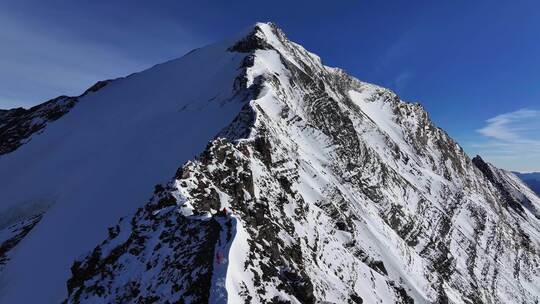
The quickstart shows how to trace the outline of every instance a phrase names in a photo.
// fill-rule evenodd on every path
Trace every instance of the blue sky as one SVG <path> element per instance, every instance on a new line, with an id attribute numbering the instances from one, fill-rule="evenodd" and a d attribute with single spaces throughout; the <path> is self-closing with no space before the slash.
<path id="1" fill-rule="evenodd" d="M 122 76 L 180 56 L 192 49 L 233 35 L 257 21 L 275 21 L 295 41 L 321 56 L 326 64 L 343 68 L 360 79 L 392 88 L 405 100 L 421 102 L 427 109 L 432 119 L 460 143 L 471 156 L 477 154 L 503 168 L 524 171 L 540 171 L 540 4 L 536 1 L 369 1 L 356 0 L 316 1 L 147 1 L 1 0 L 0 9 L 0 107 L 30 106 L 61 94 L 77 95 L 97 80 Z"/>

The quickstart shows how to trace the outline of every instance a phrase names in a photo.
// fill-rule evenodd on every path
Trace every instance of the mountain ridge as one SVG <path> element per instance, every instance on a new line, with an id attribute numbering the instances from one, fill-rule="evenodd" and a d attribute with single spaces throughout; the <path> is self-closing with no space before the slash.
<path id="1" fill-rule="evenodd" d="M 234 103 L 236 111 L 210 138 L 214 138 L 196 159 L 188 158 L 170 181 L 156 186 L 150 201 L 109 229 L 108 237 L 72 265 L 67 284 L 67 302 L 141 302 L 150 301 L 233 303 L 312 303 L 323 301 L 338 303 L 414 302 L 488 303 L 516 299 L 530 303 L 538 300 L 538 223 L 537 212 L 540 202 L 520 181 L 479 159 L 471 160 L 457 143 L 433 124 L 421 106 L 403 102 L 390 90 L 359 81 L 339 69 L 323 66 L 320 58 L 287 39 L 282 31 L 272 23 L 258 23 L 243 39 L 219 45 L 228 52 L 217 55 L 235 59 L 235 72 L 224 87 L 234 88 L 218 101 L 222 106 Z M 207 49 L 194 50 L 191 56 L 198 56 Z M 202 107 L 196 102 L 186 106 Z"/>
<path id="2" fill-rule="evenodd" d="M 540 172 L 527 172 L 529 173 L 517 172 L 513 171 L 512 173 L 513 173 L 519 177 L 525 183 L 539 196 L 540 196 Z"/>

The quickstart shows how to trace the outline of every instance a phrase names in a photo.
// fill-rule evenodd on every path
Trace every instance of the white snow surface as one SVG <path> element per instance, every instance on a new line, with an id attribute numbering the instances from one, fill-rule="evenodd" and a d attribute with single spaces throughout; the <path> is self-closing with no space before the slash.
<path id="1" fill-rule="evenodd" d="M 465 303 L 475 296 L 484 299 L 501 299 L 518 298 L 527 302 L 538 298 L 538 289 L 530 286 L 540 282 L 539 272 L 531 265 L 537 265 L 539 258 L 534 249 L 526 254 L 518 251 L 519 261 L 514 261 L 513 251 L 498 251 L 501 243 L 519 246 L 511 235 L 520 232 L 509 228 L 517 223 L 531 238 L 532 247 L 539 248 L 538 219 L 531 210 L 526 210 L 520 222 L 510 210 L 501 207 L 504 203 L 458 145 L 442 131 L 433 125 L 420 105 L 405 103 L 389 90 L 355 80 L 344 96 L 327 85 L 324 90 L 328 96 L 337 100 L 336 105 L 351 121 L 363 151 L 352 152 L 370 157 L 354 169 L 332 170 L 343 164 L 338 158 L 339 149 L 348 148 L 334 142 L 312 124 L 317 123 L 309 118 L 318 101 L 307 103 L 310 88 L 299 87 L 291 69 L 284 66 L 284 61 L 304 72 L 309 69 L 309 76 L 322 78 L 330 73 L 339 75 L 341 71 L 323 66 L 318 57 L 281 37 L 266 24 L 261 24 L 261 33 L 273 49 L 255 51 L 255 65 L 248 70 L 248 83 L 261 76 L 268 80 L 258 98 L 251 103 L 257 116 L 252 137 L 257 137 L 259 129 L 267 129 L 274 139 L 272 160 L 276 167 L 267 172 L 257 159 L 252 161 L 257 197 L 278 200 L 269 184 L 273 173 L 295 171 L 300 176 L 293 186 L 308 204 L 307 221 L 295 223 L 295 234 L 280 233 L 282 240 L 307 239 L 307 244 L 301 242 L 304 254 L 308 255 L 313 245 L 318 243 L 320 260 L 306 259 L 309 276 L 316 287 L 316 296 L 330 302 L 339 303 L 346 301 L 352 283 L 353 289 L 368 303 L 388 303 L 399 301 L 389 285 L 401 286 L 418 303 L 431 302 L 442 292 L 452 303 Z M 335 218 L 328 217 L 318 206 L 339 198 L 344 198 L 352 215 L 359 217 L 352 234 L 332 229 Z M 443 260 L 432 265 L 425 251 L 432 250 L 428 242 L 442 242 L 449 247 L 447 257 L 457 273 L 441 284 L 442 291 L 436 289 L 434 267 L 439 267 Z M 387 277 L 381 276 L 353 257 L 344 247 L 352 239 L 373 258 L 383 262 L 388 272 Z M 412 240 L 415 232 L 419 233 L 417 245 L 411 245 L 389 223 L 389 217 L 398 208 L 400 221 L 412 223 L 412 228 L 403 228 Z M 537 208 L 540 200 L 513 177 L 501 173 L 521 193 Z M 355 176 L 376 189 L 381 197 L 377 199 L 360 192 L 358 186 L 346 180 Z M 476 280 L 481 292 L 470 291 L 463 281 Z M 261 297 L 269 300 L 280 293 L 268 289 Z M 448 221 L 450 226 L 448 232 L 438 232 Z M 292 210 L 298 207 L 291 201 L 289 217 L 294 218 Z M 333 191 L 339 192 L 337 198 L 327 195 Z M 254 303 L 260 302 L 253 288 Z M 369 288 L 363 288 L 370 280 L 373 285 Z M 484 272 L 494 273 L 487 279 Z M 517 275 L 512 267 L 522 270 Z M 491 245 L 494 238 L 499 245 Z"/>
<path id="2" fill-rule="evenodd" d="M 282 228 L 277 234 L 285 247 L 295 245 L 301 248 L 303 267 L 313 285 L 314 297 L 330 303 L 346 303 L 353 292 L 367 303 L 393 303 L 399 300 L 398 287 L 418 303 L 430 303 L 444 294 L 451 303 L 466 303 L 476 296 L 484 300 L 532 302 L 540 296 L 539 257 L 535 250 L 540 247 L 539 219 L 534 216 L 540 200 L 513 175 L 493 168 L 500 178 L 512 186 L 514 197 L 527 197 L 532 207 L 520 215 L 505 207 L 500 195 L 453 140 L 432 124 L 421 106 L 403 102 L 391 91 L 353 79 L 341 70 L 324 66 L 316 55 L 287 40 L 269 24 L 257 24 L 257 35 L 272 47 L 254 50 L 253 66 L 247 69 L 247 87 L 264 78 L 259 95 L 249 102 L 256 116 L 249 136 L 235 143 L 250 142 L 263 135 L 272 147 L 270 167 L 248 146 L 248 156 L 238 156 L 249 163 L 253 181 L 253 198 L 246 194 L 243 203 L 248 205 L 263 199 L 268 201 L 269 224 Z M 49 207 L 42 221 L 18 247 L 2 276 L 0 299 L 2 303 L 58 302 L 65 298 L 65 284 L 72 261 L 100 242 L 106 228 L 144 203 L 156 183 L 167 180 L 178 166 L 200 152 L 208 141 L 235 117 L 243 103 L 230 99 L 233 82 L 244 54 L 225 52 L 226 42 L 197 50 L 181 58 L 114 82 L 97 92 L 84 97 L 72 111 L 13 153 L 0 157 L 0 185 L 6 189 L 0 193 L 3 212 L 34 201 Z M 223 232 L 215 251 L 227 253 L 227 265 L 214 263 L 214 277 L 210 291 L 210 302 L 224 303 L 224 285 L 229 303 L 241 303 L 250 295 L 252 303 L 263 303 L 275 297 L 297 303 L 299 299 L 277 287 L 278 282 L 263 282 L 255 286 L 254 277 L 262 277 L 263 265 L 270 264 L 266 249 L 277 244 L 252 244 L 257 231 L 232 209 L 235 232 L 231 245 L 225 242 Z M 192 185 L 182 186 L 176 183 L 179 212 L 190 217 L 194 209 L 187 193 Z M 519 238 L 523 230 L 530 238 L 530 250 L 525 252 Z M 231 208 L 229 195 L 218 191 L 221 207 Z M 277 177 L 286 177 L 292 191 L 285 192 Z M 444 270 L 435 269 L 449 261 L 451 270 L 443 281 Z M 348 229 L 336 229 L 337 222 L 347 222 Z M 283 209 L 277 206 L 277 201 L 285 199 Z M 471 281 L 478 285 L 478 290 L 470 288 Z M 23 292 L 30 286 L 35 289 L 33 293 Z"/>
<path id="3" fill-rule="evenodd" d="M 15 253 L 0 278 L 0 303 L 58 303 L 66 297 L 66 281 L 70 274 L 70 267 L 75 259 L 98 243 L 107 227 L 112 226 L 119 218 L 130 214 L 150 197 L 154 185 L 170 179 L 179 165 L 197 155 L 214 136 L 236 116 L 243 104 L 233 98 L 233 83 L 245 54 L 229 52 L 225 49 L 232 44 L 228 41 L 195 50 L 181 58 L 155 66 L 145 71 L 114 81 L 97 92 L 82 97 L 77 106 L 59 120 L 49 125 L 42 134 L 35 135 L 15 152 L 0 156 L 0 214 L 9 216 L 4 222 L 31 215 L 17 212 L 23 206 L 22 210 L 33 210 L 32 206 L 50 206 L 42 221 L 17 247 Z"/>

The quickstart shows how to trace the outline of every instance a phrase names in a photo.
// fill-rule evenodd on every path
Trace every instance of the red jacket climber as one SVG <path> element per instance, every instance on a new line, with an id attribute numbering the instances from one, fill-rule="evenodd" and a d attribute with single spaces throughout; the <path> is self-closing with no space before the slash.
<path id="1" fill-rule="evenodd" d="M 223 254 L 221 252 L 217 252 L 216 255 L 216 263 L 219 264 L 224 264 L 225 260 Z"/>

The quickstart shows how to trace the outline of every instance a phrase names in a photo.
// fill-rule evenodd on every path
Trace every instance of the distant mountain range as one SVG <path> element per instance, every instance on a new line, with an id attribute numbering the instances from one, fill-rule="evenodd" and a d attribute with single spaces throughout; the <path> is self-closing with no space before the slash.
<path id="1" fill-rule="evenodd" d="M 540 196 L 540 172 L 524 173 L 516 172 L 512 172 L 515 174 L 525 182 L 536 194 Z"/>

